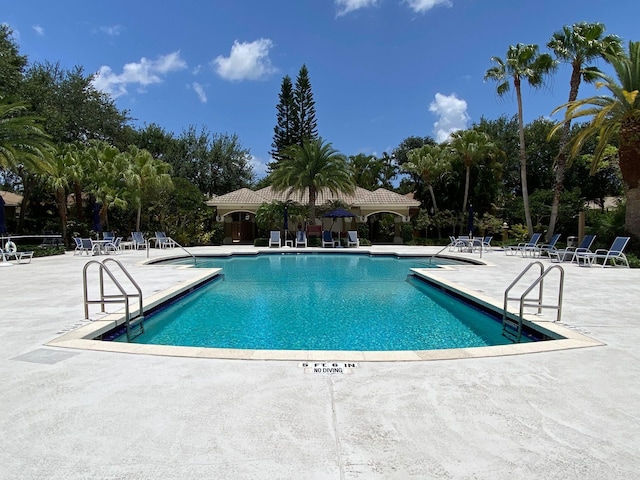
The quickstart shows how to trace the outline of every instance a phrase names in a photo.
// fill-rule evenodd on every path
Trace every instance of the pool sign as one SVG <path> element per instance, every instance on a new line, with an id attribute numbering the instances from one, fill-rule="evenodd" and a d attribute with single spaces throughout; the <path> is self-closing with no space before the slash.
<path id="1" fill-rule="evenodd" d="M 297 365 L 304 369 L 304 373 L 313 373 L 336 374 L 347 374 L 352 373 L 352 369 L 357 368 L 358 364 L 354 362 L 302 362 Z"/>

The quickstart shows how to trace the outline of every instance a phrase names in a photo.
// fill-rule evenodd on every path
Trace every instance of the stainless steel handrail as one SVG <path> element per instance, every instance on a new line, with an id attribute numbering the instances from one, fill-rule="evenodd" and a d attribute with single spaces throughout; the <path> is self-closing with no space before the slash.
<path id="1" fill-rule="evenodd" d="M 92 260 L 86 263 L 83 270 L 83 280 L 84 310 L 85 318 L 89 320 L 89 304 L 101 304 L 101 312 L 105 312 L 105 303 L 124 303 L 125 313 L 125 321 L 127 340 L 130 341 L 130 323 L 133 317 L 131 313 L 129 304 L 131 298 L 138 297 L 139 303 L 138 314 L 135 318 L 141 318 L 140 324 L 142 332 L 144 332 L 143 317 L 143 299 L 142 290 L 130 274 L 119 261 L 113 258 L 107 258 L 101 262 L 96 260 Z M 97 264 L 99 269 L 99 278 L 100 282 L 99 287 L 100 295 L 100 299 L 96 300 L 89 300 L 88 289 L 87 271 L 92 264 Z M 106 265 L 108 261 L 115 262 L 137 291 L 136 295 L 127 292 L 122 285 Z M 105 271 L 111 280 L 120 293 L 119 295 L 106 295 L 104 289 L 104 275 Z"/>
<path id="2" fill-rule="evenodd" d="M 511 325 L 516 330 L 515 339 L 519 342 L 521 337 L 524 312 L 524 307 L 537 307 L 537 314 L 541 314 L 543 308 L 557 309 L 556 322 L 561 320 L 562 305 L 564 284 L 564 269 L 558 265 L 554 265 L 545 269 L 544 265 L 539 261 L 534 261 L 529 264 L 513 281 L 505 291 L 503 309 L 503 335 L 505 334 L 507 325 Z M 558 289 L 558 300 L 557 304 L 543 304 L 544 279 L 552 270 L 558 270 L 560 274 Z M 539 266 L 540 272 L 538 276 L 524 292 L 518 297 L 508 297 L 511 290 L 534 265 Z M 520 304 L 519 309 L 519 315 L 516 321 L 508 317 L 508 300 L 519 300 Z M 538 286 L 538 294 L 537 299 L 533 302 L 526 302 L 527 297 L 536 286 Z"/>
<path id="3" fill-rule="evenodd" d="M 172 238 L 172 240 L 175 245 L 175 246 L 180 248 L 186 253 L 193 258 L 195 266 L 197 263 L 196 256 L 194 255 L 190 252 L 184 247 L 174 240 Z M 146 248 L 147 258 L 151 257 L 150 256 L 150 240 L 155 240 L 155 244 L 157 248 L 158 240 L 155 236 L 146 241 Z"/>

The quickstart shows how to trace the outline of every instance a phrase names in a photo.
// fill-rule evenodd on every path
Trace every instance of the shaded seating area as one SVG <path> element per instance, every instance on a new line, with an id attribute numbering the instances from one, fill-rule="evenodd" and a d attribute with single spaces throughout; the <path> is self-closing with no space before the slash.
<path id="1" fill-rule="evenodd" d="M 306 233 L 302 230 L 298 230 L 296 234 L 295 242 L 295 246 L 298 247 L 306 247 L 308 246 Z"/>
<path id="2" fill-rule="evenodd" d="M 577 247 L 567 247 L 564 249 L 556 249 L 548 250 L 547 253 L 552 262 L 578 261 L 577 255 L 583 253 L 592 253 L 590 249 L 597 235 L 585 235 L 580 243 Z"/>
<path id="3" fill-rule="evenodd" d="M 631 237 L 616 237 L 614 241 L 609 249 L 598 249 L 593 252 L 585 252 L 575 253 L 579 264 L 581 259 L 583 261 L 582 265 L 589 266 L 598 265 L 598 260 L 602 260 L 602 267 L 605 267 L 610 261 L 613 266 L 619 266 L 620 262 L 629 269 L 629 264 L 625 254 L 623 252 Z"/>
<path id="4" fill-rule="evenodd" d="M 270 247 L 275 246 L 280 247 L 282 246 L 281 235 L 279 230 L 275 230 L 277 231 L 270 231 L 270 235 L 269 242 L 268 246 Z"/>
<path id="5" fill-rule="evenodd" d="M 347 247 L 359 247 L 359 244 L 360 245 L 357 231 L 348 231 L 347 234 Z"/>
<path id="6" fill-rule="evenodd" d="M 505 255 L 514 255 L 519 253 L 523 256 L 530 255 L 534 255 L 536 252 L 537 245 L 542 235 L 541 233 L 534 233 L 528 242 L 520 243 L 518 245 L 505 247 Z"/>

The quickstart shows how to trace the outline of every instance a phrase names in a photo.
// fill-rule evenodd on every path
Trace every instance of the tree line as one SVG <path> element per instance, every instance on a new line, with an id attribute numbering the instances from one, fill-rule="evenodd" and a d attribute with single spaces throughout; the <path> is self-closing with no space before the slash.
<path id="1" fill-rule="evenodd" d="M 203 207 L 204 198 L 244 187 L 272 185 L 275 190 L 309 191 L 308 218 L 315 218 L 315 194 L 320 188 L 349 192 L 357 186 L 369 189 L 384 188 L 415 195 L 422 203 L 422 210 L 414 226 L 442 235 L 442 228 L 460 229 L 471 204 L 479 222 L 524 224 L 523 231 L 575 232 L 575 216 L 589 200 L 603 205 L 605 196 L 618 196 L 626 198 L 624 228 L 635 236 L 640 236 L 640 221 L 638 115 L 640 80 L 640 45 L 631 41 L 626 51 L 617 35 L 608 35 L 601 23 L 577 23 L 554 33 L 547 45 L 551 53 L 540 53 L 538 45 L 519 44 L 508 47 L 505 57 L 492 57 L 484 79 L 494 81 L 499 96 L 515 90 L 517 111 L 512 117 L 484 118 L 440 144 L 428 136 L 408 136 L 394 149 L 379 156 L 360 154 L 345 156 L 319 135 L 309 71 L 303 64 L 294 83 L 288 75 L 281 80 L 268 175 L 257 183 L 249 161 L 250 153 L 235 135 L 217 134 L 191 126 L 177 136 L 154 124 L 137 129 L 131 126 L 130 112 L 118 110 L 110 97 L 95 90 L 81 67 L 65 70 L 55 63 L 31 64 L 20 53 L 8 27 L 0 26 L 0 130 L 0 177 L 3 187 L 24 194 L 25 200 L 17 228 L 30 232 L 42 227 L 43 210 L 55 205 L 62 228 L 89 229 L 88 212 L 91 204 L 100 204 L 100 220 L 117 224 L 120 229 L 160 228 L 200 242 L 212 241 L 213 213 Z M 555 123 L 543 118 L 524 125 L 522 87 L 539 88 L 553 74 L 560 61 L 571 65 L 568 101 L 556 110 L 565 112 L 564 120 Z M 578 99 L 580 82 L 595 82 L 611 95 Z M 601 58 L 613 68 L 616 77 L 608 76 L 591 64 Z M 70 195 L 73 199 L 72 219 L 66 218 Z"/>

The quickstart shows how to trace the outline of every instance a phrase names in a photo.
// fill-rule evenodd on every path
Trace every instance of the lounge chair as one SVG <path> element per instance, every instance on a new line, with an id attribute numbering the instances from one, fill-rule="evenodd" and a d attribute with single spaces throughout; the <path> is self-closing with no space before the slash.
<path id="1" fill-rule="evenodd" d="M 281 247 L 282 245 L 280 231 L 270 231 L 270 237 L 268 247 L 274 246 Z"/>
<path id="2" fill-rule="evenodd" d="M 147 246 L 147 241 L 144 237 L 143 233 L 138 231 L 136 232 L 132 232 L 131 237 L 132 235 L 133 248 L 137 250 L 141 248 L 146 250 Z"/>
<path id="3" fill-rule="evenodd" d="M 322 247 L 331 246 L 329 247 L 334 247 L 334 242 L 333 240 L 331 231 L 328 231 L 324 230 L 322 236 Z"/>
<path id="4" fill-rule="evenodd" d="M 296 235 L 295 242 L 295 246 L 298 247 L 302 246 L 307 247 L 307 239 L 306 234 L 303 230 L 299 230 Z"/>
<path id="5" fill-rule="evenodd" d="M 585 235 L 578 247 L 568 247 L 564 249 L 554 250 L 550 250 L 547 252 L 552 262 L 557 262 L 572 261 L 570 262 L 578 261 L 577 255 L 581 253 L 592 253 L 590 249 L 597 235 Z"/>
<path id="6" fill-rule="evenodd" d="M 528 242 L 520 243 L 516 246 L 510 246 L 505 248 L 505 254 L 510 255 L 514 255 L 517 253 L 521 253 L 522 256 L 524 256 L 528 253 L 532 255 L 535 253 L 536 246 L 541 238 L 541 233 L 534 233 Z"/>
<path id="7" fill-rule="evenodd" d="M 602 267 L 605 267 L 610 260 L 613 266 L 618 266 L 618 261 L 623 262 L 626 267 L 629 268 L 629 264 L 625 254 L 623 252 L 631 237 L 616 237 L 612 245 L 609 249 L 598 249 L 591 253 L 580 253 L 576 254 L 578 260 L 582 259 L 584 260 L 583 265 L 593 266 L 591 265 L 598 265 L 598 259 L 603 259 Z"/>
<path id="8" fill-rule="evenodd" d="M 348 231 L 347 234 L 347 247 L 353 246 L 358 247 L 359 247 L 359 243 L 358 232 L 356 231 Z"/>
<path id="9" fill-rule="evenodd" d="M 156 231 L 155 233 L 156 243 L 156 247 L 163 248 L 173 248 L 177 246 L 177 242 L 175 242 L 172 238 L 167 236 L 165 232 L 161 231 Z"/>
<path id="10" fill-rule="evenodd" d="M 34 253 L 33 251 L 19 251 L 14 243 L 10 240 L 8 240 L 5 245 L 5 248 L 0 250 L 3 262 L 8 261 L 12 258 L 16 260 L 18 263 L 22 263 L 22 260 L 28 258 L 30 263 Z"/>
<path id="11" fill-rule="evenodd" d="M 557 250 L 555 246 L 562 234 L 554 234 L 550 240 L 548 244 L 536 245 L 534 253 L 539 256 L 546 254 L 548 256 L 550 251 Z"/>

